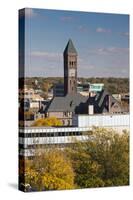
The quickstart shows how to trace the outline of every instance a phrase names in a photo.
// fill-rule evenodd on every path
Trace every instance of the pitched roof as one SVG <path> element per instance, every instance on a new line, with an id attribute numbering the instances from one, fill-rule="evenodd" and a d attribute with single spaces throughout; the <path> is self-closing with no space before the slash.
<path id="1" fill-rule="evenodd" d="M 44 112 L 72 112 L 78 114 L 87 114 L 88 112 L 88 105 L 93 105 L 94 107 L 94 113 L 102 113 L 109 112 L 108 107 L 108 106 L 106 103 L 106 96 L 109 95 L 110 97 L 110 104 L 111 106 L 115 104 L 115 103 L 119 103 L 118 101 L 113 98 L 114 97 L 110 95 L 108 91 L 104 90 L 100 91 L 102 92 L 97 93 L 97 95 L 93 97 L 87 97 L 80 94 L 79 93 L 75 94 L 69 94 L 65 96 L 61 97 L 59 97 L 55 96 L 50 102 L 47 106 Z"/>
<path id="2" fill-rule="evenodd" d="M 67 54 L 72 53 L 76 55 L 77 55 L 77 52 L 75 48 L 71 39 L 69 39 L 69 40 L 66 47 L 64 51 L 64 54 Z"/>
<path id="3" fill-rule="evenodd" d="M 88 98 L 88 97 L 83 96 L 77 93 L 77 94 L 72 95 L 70 94 L 67 95 L 62 97 L 57 97 L 55 96 L 50 103 L 46 109 L 45 112 L 59 112 L 62 111 L 60 112 L 64 111 L 63 112 L 67 111 L 70 112 L 74 112 L 76 108 L 81 106 L 83 109 L 83 104 L 85 104 L 87 102 Z"/>
<path id="4" fill-rule="evenodd" d="M 118 103 L 119 105 L 119 102 L 111 95 L 110 94 L 106 89 L 103 89 L 101 92 L 97 93 L 97 95 L 95 97 L 96 106 L 95 109 L 96 112 L 102 112 L 100 113 L 104 112 L 108 112 L 108 106 L 107 106 L 104 104 L 105 98 L 108 94 L 110 97 L 110 103 L 109 101 L 111 107 L 114 103 Z"/>

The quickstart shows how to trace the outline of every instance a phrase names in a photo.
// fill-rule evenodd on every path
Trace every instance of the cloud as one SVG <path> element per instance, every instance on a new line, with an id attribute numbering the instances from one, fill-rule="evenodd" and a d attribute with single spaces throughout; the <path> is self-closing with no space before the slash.
<path id="1" fill-rule="evenodd" d="M 120 35 L 122 36 L 129 37 L 129 32 L 121 32 Z"/>
<path id="2" fill-rule="evenodd" d="M 121 72 L 123 75 L 127 75 L 127 68 L 123 69 L 122 68 Z"/>
<path id="3" fill-rule="evenodd" d="M 88 28 L 82 25 L 80 25 L 79 27 L 78 25 L 78 30 L 81 32 L 88 32 L 89 31 Z"/>
<path id="4" fill-rule="evenodd" d="M 73 17 L 69 16 L 63 16 L 59 19 L 62 21 L 68 22 L 73 20 Z"/>
<path id="5" fill-rule="evenodd" d="M 111 30 L 110 29 L 106 29 L 101 27 L 98 27 L 96 30 L 97 33 L 111 33 Z"/>
<path id="6" fill-rule="evenodd" d="M 30 70 L 29 71 L 29 66 L 25 68 L 26 77 L 27 76 L 31 76 L 31 77 L 35 76 L 38 77 L 36 76 L 41 77 L 63 77 L 63 67 L 60 65 L 54 62 L 55 63 L 42 63 L 35 65 L 34 64 L 30 66 Z"/>
<path id="7" fill-rule="evenodd" d="M 40 58 L 44 58 L 50 61 L 57 60 L 61 59 L 62 58 L 62 54 L 60 53 L 51 52 L 39 51 L 33 51 L 32 53 L 31 51 L 31 56 Z"/>
<path id="8" fill-rule="evenodd" d="M 129 49 L 127 48 L 111 47 L 107 47 L 109 48 L 100 48 L 99 50 L 100 54 L 101 52 L 104 53 L 108 53 L 119 54 L 124 53 L 124 54 L 129 52 Z"/>
<path id="9" fill-rule="evenodd" d="M 93 71 L 94 70 L 95 72 L 95 65 L 88 63 L 82 63 L 82 66 L 81 63 L 78 67 L 78 76 L 81 76 L 79 77 L 84 76 L 88 76 L 91 70 Z"/>
<path id="10" fill-rule="evenodd" d="M 111 55 L 118 54 L 116 55 L 121 54 L 128 54 L 129 52 L 129 48 L 125 48 L 115 47 L 109 47 L 105 48 L 101 48 L 89 49 L 89 53 L 97 55 Z"/>

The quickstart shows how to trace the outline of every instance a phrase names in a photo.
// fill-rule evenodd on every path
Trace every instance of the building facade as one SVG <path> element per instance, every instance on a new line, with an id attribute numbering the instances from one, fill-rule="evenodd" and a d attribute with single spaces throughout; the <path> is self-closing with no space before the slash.
<path id="1" fill-rule="evenodd" d="M 48 117 L 54 116 L 61 120 L 63 125 L 66 126 L 71 126 L 72 124 L 72 116 L 76 114 L 86 114 L 90 115 L 95 114 L 99 114 L 104 113 L 102 114 L 115 113 L 122 113 L 123 111 L 120 102 L 115 99 L 109 92 L 104 89 L 104 84 L 100 83 L 94 84 L 77 84 L 77 59 L 78 55 L 73 43 L 71 39 L 70 39 L 67 44 L 63 54 L 64 60 L 64 95 L 61 95 L 63 89 L 62 84 L 60 87 L 59 85 L 60 91 L 57 92 L 61 93 L 57 96 L 55 95 L 48 105 L 44 111 L 44 112 L 47 118 Z M 81 91 L 79 93 L 79 90 L 83 90 Z M 87 92 L 87 95 L 83 95 L 86 94 Z"/>
<path id="2" fill-rule="evenodd" d="M 69 40 L 63 54 L 64 58 L 64 95 L 60 96 L 54 96 L 50 101 L 42 103 L 40 111 L 36 117 L 37 120 L 38 115 L 44 117 L 55 117 L 62 121 L 62 127 L 32 127 L 23 126 L 19 131 L 19 142 L 20 148 L 19 156 L 25 156 L 30 157 L 34 156 L 34 153 L 37 146 L 40 148 L 45 148 L 48 144 L 49 146 L 56 145 L 63 147 L 67 145 L 70 145 L 76 141 L 74 140 L 85 141 L 88 139 L 87 133 L 92 130 L 94 126 L 114 129 L 121 133 L 124 129 L 129 130 L 129 113 L 121 107 L 120 102 L 115 99 L 109 92 L 105 90 L 103 84 L 97 84 L 89 86 L 89 84 L 82 86 L 81 90 L 86 90 L 83 92 L 88 92 L 89 95 L 81 95 L 77 90 L 78 87 L 77 82 L 77 52 L 73 44 L 72 40 Z M 96 94 L 90 95 L 89 89 Z M 33 107 L 37 103 L 33 102 Z"/>
<path id="3" fill-rule="evenodd" d="M 43 149 L 43 148 L 55 146 L 63 148 L 66 146 L 68 146 L 77 141 L 81 141 L 83 142 L 89 139 L 90 139 L 87 133 L 92 130 L 94 126 L 97 127 L 109 129 L 113 129 L 117 132 L 116 133 L 120 134 L 125 130 L 129 131 L 129 114 L 115 114 L 111 115 L 77 115 L 73 116 L 72 125 L 71 127 L 30 127 L 20 128 L 19 133 L 19 155 L 21 156 L 30 157 L 34 156 L 35 151 L 37 147 Z"/>

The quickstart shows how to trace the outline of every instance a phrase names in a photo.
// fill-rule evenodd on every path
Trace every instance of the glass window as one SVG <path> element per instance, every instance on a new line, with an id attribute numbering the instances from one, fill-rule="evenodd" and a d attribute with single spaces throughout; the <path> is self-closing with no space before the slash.
<path id="1" fill-rule="evenodd" d="M 65 132 L 64 133 L 63 131 L 62 136 L 65 136 Z"/>
<path id="2" fill-rule="evenodd" d="M 58 136 L 62 136 L 62 133 L 60 132 L 59 131 Z"/>

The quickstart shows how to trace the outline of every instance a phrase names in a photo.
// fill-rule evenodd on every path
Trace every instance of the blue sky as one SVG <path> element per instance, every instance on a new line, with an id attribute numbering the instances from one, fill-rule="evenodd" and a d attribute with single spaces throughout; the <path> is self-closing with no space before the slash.
<path id="1" fill-rule="evenodd" d="M 26 76 L 42 76 L 46 77 L 55 76 L 63 76 L 63 52 L 68 41 L 70 37 L 71 38 L 78 53 L 78 77 L 129 77 L 129 15 L 114 14 L 94 13 L 50 10 L 36 9 L 26 9 L 26 33 L 25 31 L 26 39 L 25 63 L 26 69 Z"/>

